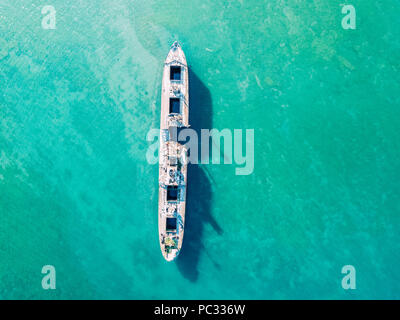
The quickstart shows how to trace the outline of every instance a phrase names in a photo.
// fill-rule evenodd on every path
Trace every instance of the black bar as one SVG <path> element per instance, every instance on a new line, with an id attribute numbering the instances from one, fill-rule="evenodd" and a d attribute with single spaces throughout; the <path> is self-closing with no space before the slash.
<path id="1" fill-rule="evenodd" d="M 14 315 L 22 311 L 37 312 L 41 314 L 50 312 L 55 315 L 74 316 L 84 311 L 90 314 L 109 315 L 114 319 L 117 313 L 125 314 L 124 319 L 186 319 L 190 320 L 199 319 L 274 319 L 278 317 L 303 315 L 308 317 L 335 316 L 340 317 L 352 315 L 359 316 L 361 311 L 368 312 L 380 308 L 384 305 L 385 312 L 389 312 L 389 308 L 398 308 L 400 301 L 376 301 L 372 300 L 344 301 L 338 300 L 328 301 L 272 300 L 170 300 L 166 301 L 150 300 L 130 300 L 123 301 L 117 300 L 85 301 L 81 300 L 77 301 L 73 300 L 41 301 L 28 300 L 24 301 L 0 301 L 0 306 L 4 311 L 9 308 Z"/>

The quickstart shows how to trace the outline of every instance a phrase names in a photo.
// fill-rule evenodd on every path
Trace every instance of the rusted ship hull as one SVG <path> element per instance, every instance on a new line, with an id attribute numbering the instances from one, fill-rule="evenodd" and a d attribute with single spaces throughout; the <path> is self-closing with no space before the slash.
<path id="1" fill-rule="evenodd" d="M 189 126 L 189 77 L 188 68 L 185 55 L 179 44 L 176 41 L 171 47 L 164 64 L 162 84 L 161 105 L 159 168 L 159 206 L 158 210 L 159 236 L 160 245 L 163 256 L 167 261 L 172 261 L 178 256 L 182 246 L 184 233 L 186 204 L 187 174 L 187 151 L 185 146 L 179 143 L 177 136 L 178 130 Z"/>

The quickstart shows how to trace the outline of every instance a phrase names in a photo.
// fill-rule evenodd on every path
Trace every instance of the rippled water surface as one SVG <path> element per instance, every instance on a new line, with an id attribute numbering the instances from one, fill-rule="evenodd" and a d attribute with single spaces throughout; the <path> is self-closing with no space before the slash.
<path id="1" fill-rule="evenodd" d="M 341 1 L 324 0 L 152 1 L 48 0 L 56 10 L 56 30 L 44 30 L 41 26 L 43 0 L 0 0 L 0 298 L 79 299 L 83 298 L 190 299 L 200 298 L 261 299 L 323 298 L 327 299 L 400 298 L 399 262 L 400 258 L 400 133 L 400 84 L 399 1 L 353 1 L 357 14 L 357 30 L 344 30 L 341 25 Z M 157 223 L 158 167 L 146 162 L 146 132 L 159 126 L 160 92 L 163 61 L 173 40 L 180 40 L 191 68 L 191 123 L 194 128 L 255 129 L 255 158 L 253 175 L 235 176 L 235 165 L 193 165 L 190 169 L 186 235 L 182 254 L 176 262 L 168 263 L 163 260 L 159 249 Z M 45 291 L 41 286 L 41 267 L 54 264 L 57 272 L 57 289 Z M 357 269 L 357 289 L 346 291 L 341 287 L 342 267 L 349 264 Z"/>

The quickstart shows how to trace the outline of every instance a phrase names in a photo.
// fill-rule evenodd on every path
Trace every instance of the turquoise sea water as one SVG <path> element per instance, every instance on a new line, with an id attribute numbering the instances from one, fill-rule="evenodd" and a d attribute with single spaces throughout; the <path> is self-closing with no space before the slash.
<path id="1" fill-rule="evenodd" d="M 29 0 L 0 1 L 0 298 L 79 299 L 85 298 L 184 299 L 206 298 L 249 299 L 327 299 L 400 298 L 400 181 L 400 63 L 400 4 L 397 0 L 377 1 L 351 1 L 357 11 L 357 30 L 344 30 L 341 26 L 341 1 L 324 0 L 304 1 L 267 0 L 211 1 L 48 0 L 57 10 L 57 30 L 44 30 L 41 26 L 43 1 Z M 159 126 L 162 63 L 173 40 L 180 40 L 191 68 L 191 123 L 196 128 L 255 129 L 255 165 L 253 175 L 235 176 L 235 165 L 203 165 L 191 167 L 186 232 L 183 251 L 176 262 L 166 263 L 160 253 L 157 228 L 158 168 L 146 162 L 146 132 Z M 357 289 L 346 291 L 341 286 L 341 268 L 349 263 L 357 269 Z M 57 272 L 57 290 L 42 290 L 41 267 L 54 264 Z"/>

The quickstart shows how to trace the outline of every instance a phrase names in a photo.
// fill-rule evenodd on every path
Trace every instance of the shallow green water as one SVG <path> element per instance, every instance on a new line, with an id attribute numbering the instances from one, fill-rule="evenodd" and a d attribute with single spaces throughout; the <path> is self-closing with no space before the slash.
<path id="1" fill-rule="evenodd" d="M 57 9 L 57 30 L 41 29 L 43 1 L 0 1 L 0 298 L 42 298 L 46 299 L 93 298 L 220 298 L 243 299 L 320 298 L 329 299 L 400 298 L 399 262 L 400 258 L 400 182 L 399 86 L 400 34 L 397 24 L 400 10 L 399 1 L 351 1 L 357 11 L 357 30 L 344 30 L 341 26 L 341 1 L 322 0 L 306 1 L 203 1 L 53 0 L 48 2 Z M 157 166 L 147 164 L 145 153 L 149 145 L 145 138 L 148 130 L 159 126 L 160 91 L 162 63 L 173 40 L 181 41 L 191 68 L 191 120 L 195 128 L 255 128 L 255 166 L 253 175 L 235 176 L 235 165 L 204 165 L 191 167 L 186 232 L 183 252 L 176 263 L 165 263 L 159 250 L 157 227 Z M 349 263 L 357 269 L 357 289 L 346 291 L 341 287 L 341 267 Z M 47 264 L 55 265 L 57 272 L 57 290 L 41 289 L 41 267 Z"/>

